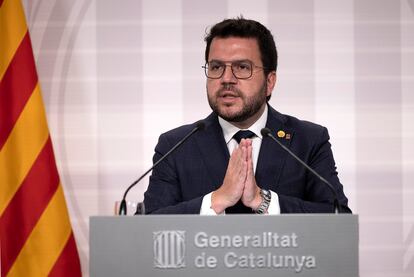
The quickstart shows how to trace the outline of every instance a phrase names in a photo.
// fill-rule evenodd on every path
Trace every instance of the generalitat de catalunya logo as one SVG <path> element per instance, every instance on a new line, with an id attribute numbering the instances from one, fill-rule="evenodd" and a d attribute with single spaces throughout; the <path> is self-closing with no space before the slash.
<path id="1" fill-rule="evenodd" d="M 153 241 L 154 263 L 154 267 L 166 269 L 181 268 L 185 267 L 185 231 L 171 230 L 166 230 L 162 231 L 153 232 Z"/>

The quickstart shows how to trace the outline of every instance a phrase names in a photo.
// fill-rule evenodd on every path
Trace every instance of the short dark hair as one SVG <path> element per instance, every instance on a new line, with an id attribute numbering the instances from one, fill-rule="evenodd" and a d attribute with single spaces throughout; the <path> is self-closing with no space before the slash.
<path id="1" fill-rule="evenodd" d="M 206 46 L 205 55 L 205 60 L 207 64 L 212 40 L 216 37 L 223 38 L 233 37 L 250 38 L 254 38 L 257 40 L 261 56 L 262 63 L 265 68 L 264 72 L 266 77 L 271 72 L 276 70 L 278 57 L 275 42 L 272 34 L 265 26 L 258 22 L 253 20 L 245 19 L 242 16 L 234 19 L 226 19 L 216 24 L 211 28 L 209 33 L 205 37 Z"/>

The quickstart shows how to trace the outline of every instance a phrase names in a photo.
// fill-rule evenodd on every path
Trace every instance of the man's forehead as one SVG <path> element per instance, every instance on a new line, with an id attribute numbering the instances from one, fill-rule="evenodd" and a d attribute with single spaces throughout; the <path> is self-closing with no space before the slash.
<path id="1" fill-rule="evenodd" d="M 249 56 L 244 58 L 250 58 L 250 59 L 255 57 L 260 58 L 260 51 L 256 38 L 251 38 L 235 37 L 231 37 L 217 37 L 213 39 L 210 47 L 210 51 L 209 55 L 210 57 L 218 55 L 234 55 L 232 54 L 239 55 L 237 54 Z M 239 58 L 243 59 L 243 57 Z"/>

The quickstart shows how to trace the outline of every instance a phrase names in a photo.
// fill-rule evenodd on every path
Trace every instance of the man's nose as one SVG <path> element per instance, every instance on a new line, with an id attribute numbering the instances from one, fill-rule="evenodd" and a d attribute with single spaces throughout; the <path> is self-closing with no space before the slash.
<path id="1" fill-rule="evenodd" d="M 234 75 L 232 70 L 231 65 L 226 65 L 224 69 L 224 71 L 221 79 L 222 81 L 222 83 L 235 83 L 237 82 L 237 78 Z"/>

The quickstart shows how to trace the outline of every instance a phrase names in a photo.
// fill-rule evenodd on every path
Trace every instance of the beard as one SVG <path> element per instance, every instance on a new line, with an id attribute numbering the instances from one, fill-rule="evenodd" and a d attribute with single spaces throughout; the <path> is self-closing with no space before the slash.
<path id="1" fill-rule="evenodd" d="M 210 106 L 213 111 L 225 120 L 229 122 L 242 122 L 250 118 L 256 114 L 267 100 L 266 92 L 267 90 L 267 83 L 265 80 L 262 86 L 253 96 L 246 97 L 244 93 L 230 84 L 224 84 L 215 94 L 210 96 L 207 92 L 208 97 L 208 101 Z M 241 109 L 237 111 L 231 113 L 231 112 L 226 113 L 224 109 L 217 104 L 217 98 L 222 95 L 224 91 L 229 91 L 229 90 L 241 98 L 243 104 Z"/>

